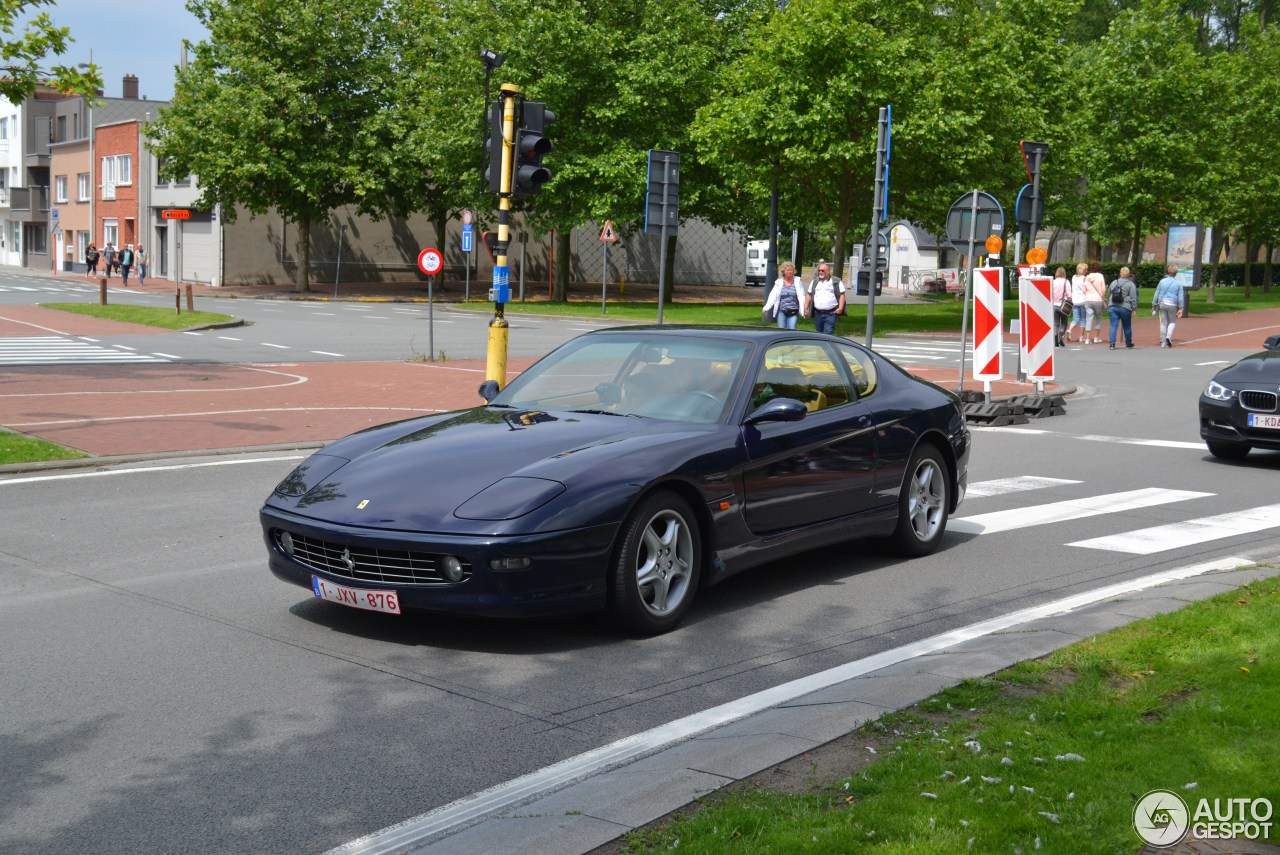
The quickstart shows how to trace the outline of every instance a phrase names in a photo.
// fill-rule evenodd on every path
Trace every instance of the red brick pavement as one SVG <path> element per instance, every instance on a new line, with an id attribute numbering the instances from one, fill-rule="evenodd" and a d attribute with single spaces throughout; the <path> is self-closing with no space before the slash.
<path id="1" fill-rule="evenodd" d="M 279 365 L 167 365 L 34 367 L 0 370 L 0 425 L 102 456 L 325 442 L 358 429 L 404 417 L 471 406 L 480 402 L 475 390 L 484 376 L 484 364 L 478 360 L 441 363 L 310 363 Z M 1255 351 L 1267 335 L 1280 331 L 1280 308 L 1241 313 L 1193 316 L 1178 323 L 1177 347 Z M 100 335 L 162 332 L 153 328 L 127 325 L 29 306 L 0 306 L 0 335 Z M 416 300 L 425 297 L 423 285 L 390 283 L 373 286 L 343 286 L 345 299 Z M 214 288 L 196 286 L 199 296 L 292 298 L 302 296 L 278 287 Z M 1135 339 L 1139 347 L 1158 346 L 1158 321 L 1141 311 L 1135 319 Z M 932 381 L 954 389 L 957 378 L 954 370 L 921 367 L 912 369 Z M 993 385 L 994 396 L 1030 394 L 1034 387 L 1007 379 Z M 1059 375 L 1068 382 L 1048 385 L 1051 394 L 1070 384 L 1070 351 L 1059 350 Z M 173 292 L 171 283 L 150 281 L 146 290 Z M 741 298 L 744 289 L 721 289 L 722 299 Z M 514 374 L 533 360 L 512 360 L 509 373 Z M 965 389 L 980 390 L 982 385 L 966 378 Z M 234 315 L 233 300 L 222 311 Z M 324 299 L 324 292 L 314 292 L 309 298 Z"/>

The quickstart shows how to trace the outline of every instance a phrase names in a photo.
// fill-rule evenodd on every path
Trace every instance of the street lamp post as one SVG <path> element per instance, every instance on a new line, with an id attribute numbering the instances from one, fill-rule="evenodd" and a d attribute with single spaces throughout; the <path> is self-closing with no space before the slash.
<path id="1" fill-rule="evenodd" d="M 505 61 L 505 55 L 487 48 L 480 51 L 480 58 L 485 67 L 485 94 L 483 108 L 481 114 L 481 137 L 482 145 L 481 150 L 482 156 L 480 173 L 481 181 L 481 193 L 485 192 L 489 189 L 484 175 L 487 159 L 484 149 L 484 142 L 487 138 L 491 77 L 493 70 L 502 66 Z"/>

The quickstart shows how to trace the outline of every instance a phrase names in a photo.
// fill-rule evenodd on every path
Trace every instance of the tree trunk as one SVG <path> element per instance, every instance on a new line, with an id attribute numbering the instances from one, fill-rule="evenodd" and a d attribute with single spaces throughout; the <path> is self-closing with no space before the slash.
<path id="1" fill-rule="evenodd" d="M 1211 275 L 1206 298 L 1207 303 L 1216 303 L 1215 291 L 1218 281 L 1220 258 L 1228 238 L 1225 223 L 1220 221 L 1214 225 L 1211 246 Z"/>
<path id="2" fill-rule="evenodd" d="M 1141 262 L 1143 233 L 1143 218 L 1139 217 L 1134 225 L 1133 240 L 1132 248 L 1130 256 L 1130 264 L 1133 269 L 1134 275 L 1136 276 L 1138 266 Z"/>
<path id="3" fill-rule="evenodd" d="M 298 267 L 296 275 L 296 291 L 303 293 L 310 291 L 310 279 L 311 221 L 309 216 L 300 216 L 297 222 L 298 226 L 297 248 L 298 258 Z"/>
<path id="4" fill-rule="evenodd" d="M 1257 242 L 1246 240 L 1246 247 L 1243 285 L 1245 298 L 1248 299 L 1252 296 L 1251 290 L 1252 284 L 1251 269 L 1253 261 L 1256 259 L 1259 246 Z"/>
<path id="5" fill-rule="evenodd" d="M 1265 254 L 1264 258 L 1263 283 L 1263 291 L 1268 294 L 1271 292 L 1273 281 L 1273 255 L 1274 249 L 1272 244 L 1269 242 L 1264 245 Z"/>
<path id="6" fill-rule="evenodd" d="M 568 285 L 570 276 L 571 260 L 571 231 L 558 229 L 554 233 L 553 239 L 555 251 L 552 300 L 558 302 L 568 302 Z"/>

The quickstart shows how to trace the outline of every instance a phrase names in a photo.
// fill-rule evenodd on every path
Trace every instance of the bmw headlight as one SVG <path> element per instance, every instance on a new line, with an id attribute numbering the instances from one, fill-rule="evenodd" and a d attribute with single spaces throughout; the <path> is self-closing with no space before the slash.
<path id="1" fill-rule="evenodd" d="M 1215 380 L 1211 380 L 1206 388 L 1204 392 L 1205 396 L 1215 400 L 1224 401 L 1229 401 L 1235 398 L 1237 394 L 1235 390 L 1227 388 Z"/>

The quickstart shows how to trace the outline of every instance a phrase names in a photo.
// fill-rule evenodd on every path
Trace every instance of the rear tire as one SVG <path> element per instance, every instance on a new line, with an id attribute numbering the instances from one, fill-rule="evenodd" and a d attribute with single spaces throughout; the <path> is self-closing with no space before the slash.
<path id="1" fill-rule="evenodd" d="M 652 635 L 669 631 L 679 623 L 692 604 L 699 580 L 701 560 L 701 537 L 694 513 L 686 501 L 674 493 L 660 492 L 649 496 L 636 507 L 624 522 L 615 565 L 612 572 L 612 608 L 616 617 L 631 630 L 639 634 Z"/>
<path id="2" fill-rule="evenodd" d="M 1217 458 L 1229 460 L 1239 460 L 1245 458 L 1248 454 L 1250 450 L 1250 446 L 1241 444 L 1207 441 L 1207 446 L 1210 453 Z"/>
<path id="3" fill-rule="evenodd" d="M 914 452 L 904 478 L 899 498 L 899 519 L 891 540 L 897 551 L 906 556 L 916 557 L 929 554 L 937 548 L 945 531 L 949 510 L 950 487 L 946 467 L 938 451 L 932 445 L 922 445 Z"/>

